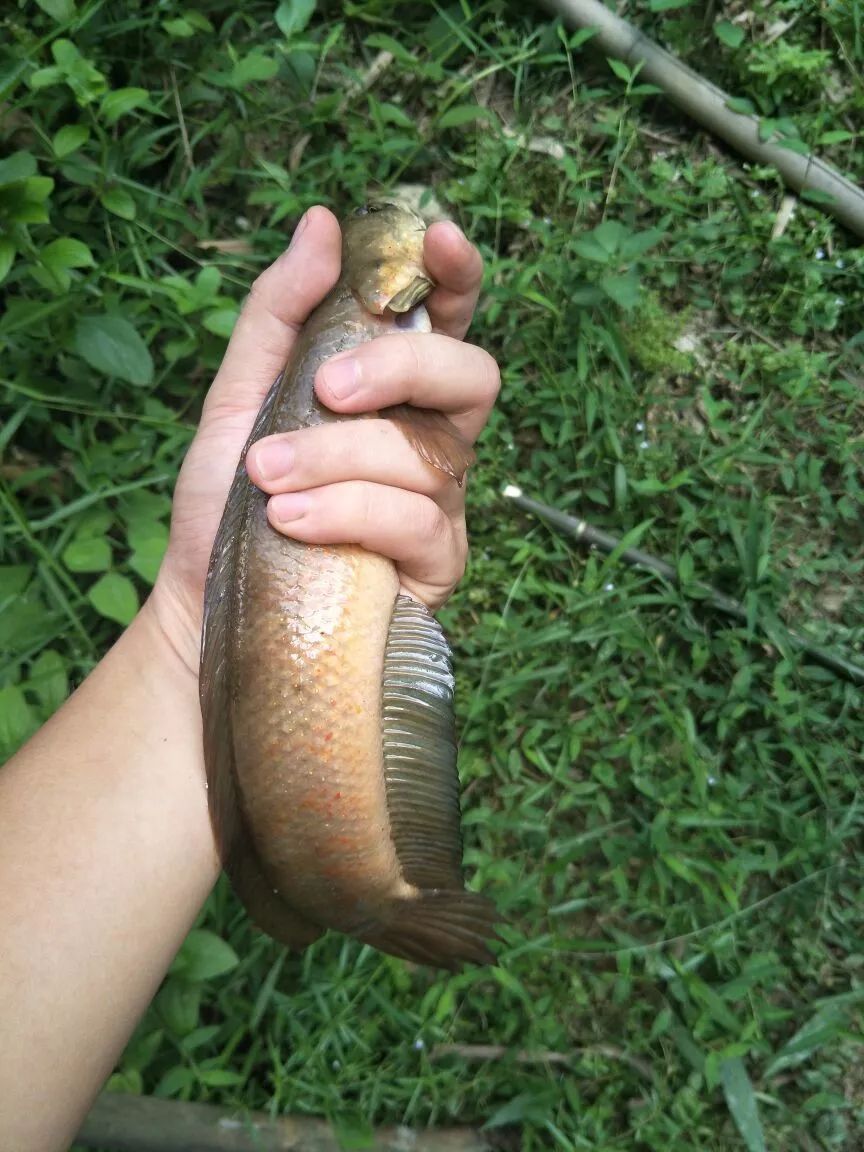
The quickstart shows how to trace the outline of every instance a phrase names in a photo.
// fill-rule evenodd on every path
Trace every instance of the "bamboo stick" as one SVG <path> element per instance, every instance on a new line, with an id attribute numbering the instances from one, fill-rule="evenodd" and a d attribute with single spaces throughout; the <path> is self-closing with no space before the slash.
<path id="1" fill-rule="evenodd" d="M 525 496 L 517 486 L 509 484 L 502 491 L 502 495 L 523 510 L 540 516 L 580 542 L 595 547 L 608 554 L 620 546 L 619 538 L 555 508 Z M 781 624 L 783 638 L 789 645 L 801 651 L 817 663 L 856 684 L 864 685 L 864 669 L 842 655 L 819 645 L 799 633 Z M 630 565 L 653 571 L 680 589 L 681 585 L 676 569 L 669 563 L 639 549 L 625 547 L 620 554 L 620 558 Z M 749 616 L 744 605 L 707 584 L 698 582 L 695 586 L 706 602 L 721 612 L 746 623 Z"/>
<path id="2" fill-rule="evenodd" d="M 97 1100 L 77 1136 L 75 1146 L 103 1152 L 341 1152 L 343 1146 L 331 1125 L 323 1120 L 310 1117 L 292 1116 L 273 1119 L 260 1112 L 239 1116 L 217 1106 L 103 1092 Z M 466 1127 L 441 1128 L 424 1131 L 400 1127 L 376 1129 L 369 1147 L 378 1152 L 491 1152 L 492 1146 L 479 1131 Z"/>
<path id="3" fill-rule="evenodd" d="M 599 0 L 542 0 L 543 4 L 571 27 L 596 29 L 594 43 L 606 54 L 619 58 L 631 66 L 641 64 L 640 77 L 656 85 L 681 109 L 752 161 L 775 167 L 785 182 L 797 192 L 816 191 L 833 199 L 820 205 L 859 237 L 864 237 L 864 191 L 831 166 L 812 155 L 802 155 L 776 142 L 760 140 L 758 117 L 734 112 L 729 107 L 729 95 L 699 75 L 682 62 L 611 11 Z"/>

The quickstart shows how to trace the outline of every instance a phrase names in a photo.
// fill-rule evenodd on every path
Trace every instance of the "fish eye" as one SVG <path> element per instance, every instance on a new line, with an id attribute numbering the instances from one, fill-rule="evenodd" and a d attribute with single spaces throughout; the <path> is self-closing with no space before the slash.
<path id="1" fill-rule="evenodd" d="M 367 215 L 370 211 L 369 207 L 364 205 L 354 209 L 353 214 L 356 217 L 361 217 Z"/>

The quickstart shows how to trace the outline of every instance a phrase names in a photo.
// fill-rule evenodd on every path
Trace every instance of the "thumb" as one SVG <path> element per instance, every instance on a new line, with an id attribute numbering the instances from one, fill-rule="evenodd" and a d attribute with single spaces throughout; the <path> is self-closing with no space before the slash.
<path id="1" fill-rule="evenodd" d="M 222 363 L 207 398 L 205 411 L 209 417 L 215 411 L 257 409 L 270 386 L 283 368 L 306 318 L 337 281 L 341 262 L 341 233 L 335 216 L 323 206 L 309 208 L 298 224 L 290 245 L 254 282 L 237 321 Z"/>

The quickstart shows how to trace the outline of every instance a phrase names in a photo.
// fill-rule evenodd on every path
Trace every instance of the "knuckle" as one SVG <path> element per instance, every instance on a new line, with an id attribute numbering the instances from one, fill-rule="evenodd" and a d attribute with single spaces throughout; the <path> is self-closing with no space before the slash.
<path id="1" fill-rule="evenodd" d="M 469 546 L 464 521 L 452 532 L 454 543 L 454 562 L 455 580 L 458 582 L 464 574 L 467 566 L 469 551 Z"/>
<path id="2" fill-rule="evenodd" d="M 490 407 L 494 404 L 499 394 L 501 386 L 500 370 L 497 362 L 493 356 L 484 349 L 478 347 L 479 359 L 479 367 L 478 390 L 481 394 L 483 400 Z"/>
<path id="3" fill-rule="evenodd" d="M 242 302 L 236 324 L 231 339 L 233 340 L 237 333 L 247 331 L 255 325 L 257 317 L 269 310 L 267 302 L 269 295 L 265 279 L 266 273 L 261 273 L 252 284 Z"/>
<path id="4" fill-rule="evenodd" d="M 266 297 L 266 289 L 267 283 L 265 279 L 266 272 L 261 272 L 252 284 L 241 305 L 240 316 L 247 316 L 258 307 L 262 305 Z"/>
<path id="5" fill-rule="evenodd" d="M 417 341 L 407 333 L 399 333 L 397 337 L 401 350 L 399 354 L 409 379 L 413 382 L 419 379 L 423 373 L 423 361 Z"/>
<path id="6" fill-rule="evenodd" d="M 267 299 L 269 295 L 269 289 L 272 278 L 273 265 L 270 265 L 259 273 L 252 282 L 244 304 L 257 303 Z"/>
<path id="7" fill-rule="evenodd" d="M 450 542 L 451 534 L 450 521 L 441 508 L 435 501 L 428 497 L 423 497 L 421 502 L 418 506 L 417 528 L 420 535 L 432 546 L 438 546 Z"/>
<path id="8" fill-rule="evenodd" d="M 259 274 L 253 282 L 245 299 L 242 304 L 237 325 L 257 322 L 263 317 L 276 321 L 280 327 L 288 328 L 295 333 L 299 332 L 301 325 L 288 317 L 280 314 L 278 284 L 276 265 L 272 265 Z"/>
<path id="9" fill-rule="evenodd" d="M 424 491 L 429 497 L 440 497 L 449 492 L 453 489 L 455 482 L 450 474 L 444 472 L 441 468 L 429 465 L 426 469 L 426 480 Z"/>
<path id="10" fill-rule="evenodd" d="M 363 534 L 366 529 L 377 524 L 379 517 L 376 516 L 374 495 L 375 489 L 373 485 L 366 482 L 356 482 L 356 524 Z"/>

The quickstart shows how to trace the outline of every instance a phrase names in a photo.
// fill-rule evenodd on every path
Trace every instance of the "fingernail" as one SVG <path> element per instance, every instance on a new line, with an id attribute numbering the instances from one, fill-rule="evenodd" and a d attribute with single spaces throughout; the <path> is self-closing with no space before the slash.
<path id="1" fill-rule="evenodd" d="M 329 363 L 321 369 L 323 380 L 330 392 L 338 399 L 346 398 L 358 389 L 360 382 L 360 364 L 355 358 L 348 358 Z"/>
<path id="2" fill-rule="evenodd" d="M 310 509 L 310 498 L 304 493 L 292 493 L 290 494 L 282 494 L 271 498 L 270 503 L 271 513 L 277 524 L 284 524 L 299 519 Z"/>
<path id="3" fill-rule="evenodd" d="M 294 247 L 308 226 L 308 211 L 301 218 L 296 227 L 287 251 L 291 251 Z"/>
<path id="4" fill-rule="evenodd" d="M 257 469 L 262 479 L 268 482 L 286 475 L 293 466 L 295 458 L 295 450 L 289 443 L 277 441 L 272 443 L 259 446 L 256 451 Z"/>

